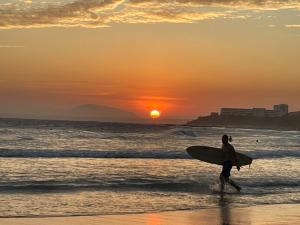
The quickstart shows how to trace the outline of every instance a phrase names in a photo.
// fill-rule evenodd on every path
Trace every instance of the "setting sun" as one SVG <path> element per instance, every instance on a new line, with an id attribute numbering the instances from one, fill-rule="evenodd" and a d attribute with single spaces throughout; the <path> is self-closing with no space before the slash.
<path id="1" fill-rule="evenodd" d="M 153 119 L 158 118 L 160 117 L 160 112 L 157 110 L 152 110 L 150 113 L 151 118 L 155 118 Z"/>

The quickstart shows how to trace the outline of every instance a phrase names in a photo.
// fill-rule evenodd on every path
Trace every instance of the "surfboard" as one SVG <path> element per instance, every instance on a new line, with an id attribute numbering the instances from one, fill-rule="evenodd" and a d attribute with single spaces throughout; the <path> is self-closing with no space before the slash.
<path id="1" fill-rule="evenodd" d="M 211 147 L 205 146 L 191 146 L 186 149 L 187 153 L 192 157 L 199 160 L 209 163 L 213 164 L 222 165 L 223 163 L 223 154 L 222 149 L 218 148 Z M 250 165 L 252 162 L 252 158 L 244 154 L 240 153 L 237 152 L 237 159 L 238 161 L 240 166 Z M 236 166 L 234 161 L 232 166 Z"/>

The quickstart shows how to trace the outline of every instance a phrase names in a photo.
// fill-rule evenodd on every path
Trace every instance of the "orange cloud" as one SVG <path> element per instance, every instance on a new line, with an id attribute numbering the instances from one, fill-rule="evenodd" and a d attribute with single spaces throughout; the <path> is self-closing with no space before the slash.
<path id="1" fill-rule="evenodd" d="M 15 28 L 63 27 L 88 27 L 92 28 L 109 26 L 115 23 L 157 23 L 161 22 L 180 23 L 189 23 L 207 19 L 226 18 L 246 18 L 249 16 L 247 10 L 271 10 L 291 8 L 300 8 L 300 0 L 239 0 L 152 0 L 148 1 L 144 0 L 91 0 L 63 1 L 56 3 L 44 1 L 15 1 L 4 1 L 4 3 L 0 3 L 0 28 L 4 29 Z"/>
<path id="2" fill-rule="evenodd" d="M 289 25 L 285 25 L 285 27 L 290 28 L 300 28 L 300 24 L 287 24 Z"/>

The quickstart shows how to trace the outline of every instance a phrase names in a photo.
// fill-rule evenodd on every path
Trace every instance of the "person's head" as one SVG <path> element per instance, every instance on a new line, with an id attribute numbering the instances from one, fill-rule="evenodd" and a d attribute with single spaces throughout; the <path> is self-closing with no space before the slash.
<path id="1" fill-rule="evenodd" d="M 222 136 L 222 142 L 223 144 L 227 144 L 229 139 L 228 134 L 227 136 L 226 134 Z"/>

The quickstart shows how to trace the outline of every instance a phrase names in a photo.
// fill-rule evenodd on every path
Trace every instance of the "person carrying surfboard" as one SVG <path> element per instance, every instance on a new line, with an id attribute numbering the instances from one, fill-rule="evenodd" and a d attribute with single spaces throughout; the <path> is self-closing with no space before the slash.
<path id="1" fill-rule="evenodd" d="M 239 162 L 238 162 L 235 150 L 233 146 L 229 143 L 229 139 L 228 135 L 223 135 L 222 138 L 222 144 L 223 158 L 223 162 L 222 171 L 220 175 L 220 191 L 223 192 L 224 190 L 225 183 L 229 183 L 232 186 L 238 191 L 242 190 L 241 189 L 241 187 L 236 184 L 233 180 L 229 179 L 229 178 L 231 174 L 230 174 L 233 164 L 235 164 L 238 171 L 240 170 Z"/>

